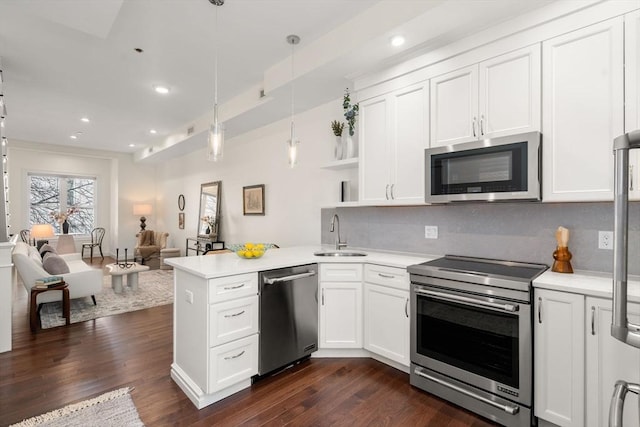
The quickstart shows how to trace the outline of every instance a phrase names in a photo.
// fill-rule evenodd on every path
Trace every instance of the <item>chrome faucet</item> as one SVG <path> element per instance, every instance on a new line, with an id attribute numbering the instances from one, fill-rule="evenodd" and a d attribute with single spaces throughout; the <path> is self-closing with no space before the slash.
<path id="1" fill-rule="evenodd" d="M 347 241 L 343 242 L 341 241 L 340 232 L 340 227 L 339 218 L 337 214 L 334 214 L 330 225 L 330 232 L 336 232 L 335 244 L 336 250 L 339 250 L 346 247 L 347 245 Z M 336 223 L 337 225 L 337 231 L 335 231 L 336 229 Z"/>

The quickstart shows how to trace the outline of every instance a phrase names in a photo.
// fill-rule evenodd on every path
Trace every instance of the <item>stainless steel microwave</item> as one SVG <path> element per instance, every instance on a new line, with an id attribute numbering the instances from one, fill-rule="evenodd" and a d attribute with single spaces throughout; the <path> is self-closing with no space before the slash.
<path id="1" fill-rule="evenodd" d="M 497 201 L 518 200 L 541 201 L 541 135 L 538 131 L 521 134 L 433 148 L 425 149 L 425 203 L 445 203 L 457 201 Z"/>

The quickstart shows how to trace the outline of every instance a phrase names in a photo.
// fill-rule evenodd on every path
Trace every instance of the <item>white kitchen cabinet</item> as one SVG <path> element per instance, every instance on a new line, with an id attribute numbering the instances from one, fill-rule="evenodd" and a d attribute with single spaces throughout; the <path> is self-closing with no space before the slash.
<path id="1" fill-rule="evenodd" d="M 615 382 L 620 379 L 633 383 L 640 384 L 640 349 L 632 347 L 613 338 L 610 333 L 610 328 L 612 321 L 612 300 L 591 297 L 587 297 L 586 302 L 587 317 L 586 322 L 586 380 L 586 427 L 598 427 L 608 425 L 609 404 L 613 393 Z M 629 392 L 625 400 L 623 426 L 638 426 L 638 395 Z M 628 304 L 628 318 L 632 323 L 640 324 L 640 304 Z"/>
<path id="2" fill-rule="evenodd" d="M 585 377 L 584 346 L 585 335 L 584 310 L 584 295 L 540 289 L 535 289 L 534 310 L 534 406 L 535 416 L 560 426 L 584 427 L 584 421 Z"/>
<path id="3" fill-rule="evenodd" d="M 428 81 L 364 101 L 360 103 L 360 178 L 360 201 L 365 203 L 386 204 L 407 204 L 424 203 L 424 149 L 428 147 L 429 99 L 429 90 Z"/>
<path id="4" fill-rule="evenodd" d="M 409 300 L 409 280 L 408 275 L 404 269 L 375 265 L 365 265 L 364 299 L 364 348 L 375 354 L 379 355 L 408 367 L 410 363 Z"/>
<path id="5" fill-rule="evenodd" d="M 353 264 L 337 263 L 335 264 L 320 264 L 320 271 L 319 348 L 362 348 L 362 264 Z"/>
<path id="6" fill-rule="evenodd" d="M 431 146 L 435 147 L 501 136 L 540 130 L 541 69 L 540 46 L 536 44 L 460 69 L 441 75 L 431 79 Z"/>
<path id="7" fill-rule="evenodd" d="M 258 273 L 252 273 L 209 279 L 182 269 L 175 269 L 174 328 L 174 358 L 171 368 L 171 376 L 190 399 L 200 409 L 251 385 L 251 377 L 258 373 Z"/>
<path id="8" fill-rule="evenodd" d="M 623 133 L 623 17 L 617 17 L 543 42 L 543 104 L 543 202 L 613 200 L 613 157 L 612 146 L 613 138 Z"/>
<path id="9" fill-rule="evenodd" d="M 625 16 L 625 96 L 625 132 L 629 132 L 633 130 L 640 129 L 640 10 L 626 15 Z M 630 188 L 629 197 L 633 200 L 640 200 L 640 156 L 637 149 L 630 151 Z"/>

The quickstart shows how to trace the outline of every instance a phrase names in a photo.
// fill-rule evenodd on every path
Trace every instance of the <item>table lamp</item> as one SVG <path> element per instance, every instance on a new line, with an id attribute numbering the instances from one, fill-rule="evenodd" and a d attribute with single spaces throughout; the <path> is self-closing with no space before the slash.
<path id="1" fill-rule="evenodd" d="M 30 232 L 30 236 L 36 241 L 36 246 L 38 251 L 43 244 L 48 243 L 47 239 L 55 236 L 53 227 L 49 224 L 34 224 L 31 228 Z"/>
<path id="2" fill-rule="evenodd" d="M 140 221 L 140 225 L 141 231 L 144 231 L 146 227 L 146 215 L 152 215 L 152 204 L 134 204 L 133 209 L 133 214 L 137 216 L 139 215 L 141 216 Z"/>

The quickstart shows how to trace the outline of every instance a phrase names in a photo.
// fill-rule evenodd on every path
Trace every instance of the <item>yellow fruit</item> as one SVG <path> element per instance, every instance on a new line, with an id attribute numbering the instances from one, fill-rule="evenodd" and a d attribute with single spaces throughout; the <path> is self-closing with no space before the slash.
<path id="1" fill-rule="evenodd" d="M 245 251 L 244 256 L 244 257 L 248 258 L 252 258 L 254 256 L 252 252 L 253 251 Z"/>
<path id="2" fill-rule="evenodd" d="M 264 244 L 260 243 L 261 244 L 257 244 L 256 247 L 258 249 L 263 250 L 264 248 Z"/>
<path id="3" fill-rule="evenodd" d="M 243 249 L 237 251 L 237 253 L 238 255 L 242 257 L 245 256 L 245 250 L 241 250 Z"/>
<path id="4" fill-rule="evenodd" d="M 252 253 L 254 257 L 259 257 L 263 255 L 264 253 L 265 252 L 260 250 L 254 249 L 253 248 Z"/>
<path id="5" fill-rule="evenodd" d="M 254 248 L 254 244 L 249 242 L 244 244 L 245 248 L 250 250 Z"/>

